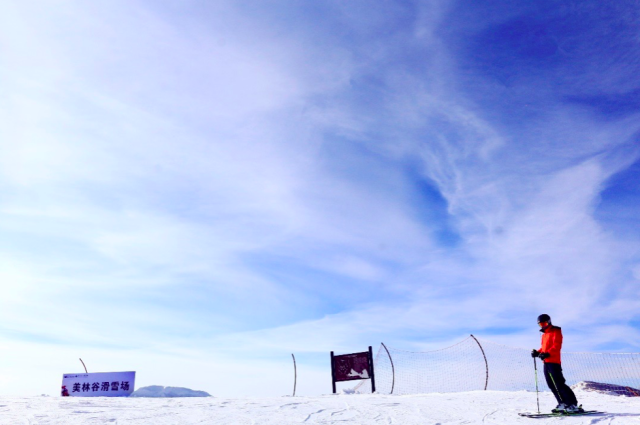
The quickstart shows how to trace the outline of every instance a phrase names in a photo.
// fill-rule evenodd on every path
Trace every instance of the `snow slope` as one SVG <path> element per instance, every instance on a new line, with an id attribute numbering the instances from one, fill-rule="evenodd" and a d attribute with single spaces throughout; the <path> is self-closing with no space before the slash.
<path id="1" fill-rule="evenodd" d="M 0 424 L 213 424 L 233 425 L 238 424 L 391 424 L 406 425 L 493 424 L 554 424 L 640 424 L 640 398 L 619 397 L 589 392 L 577 391 L 578 399 L 588 408 L 608 411 L 603 416 L 533 419 L 518 417 L 517 412 L 536 410 L 536 393 L 517 392 L 477 391 L 477 392 L 414 395 L 406 396 L 371 395 L 330 395 L 315 397 L 241 398 L 232 399 L 216 398 L 71 398 L 49 397 L 0 397 Z M 547 411 L 555 405 L 550 392 L 541 393 L 541 407 Z"/>

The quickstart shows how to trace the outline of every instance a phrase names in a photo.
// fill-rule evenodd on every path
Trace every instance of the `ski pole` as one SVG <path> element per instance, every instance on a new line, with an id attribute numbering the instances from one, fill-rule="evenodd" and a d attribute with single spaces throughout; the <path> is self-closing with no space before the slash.
<path id="1" fill-rule="evenodd" d="M 539 400 L 538 380 L 537 369 L 537 364 L 535 356 L 533 359 L 534 365 L 535 377 L 536 391 L 537 403 L 538 413 L 540 413 Z"/>

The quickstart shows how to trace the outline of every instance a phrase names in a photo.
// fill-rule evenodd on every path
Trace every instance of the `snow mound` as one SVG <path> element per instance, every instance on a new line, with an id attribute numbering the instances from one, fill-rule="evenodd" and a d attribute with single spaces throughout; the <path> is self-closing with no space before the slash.
<path id="1" fill-rule="evenodd" d="M 630 387 L 623 386 L 612 384 L 602 383 L 591 381 L 582 381 L 572 386 L 573 389 L 585 391 L 592 391 L 604 394 L 620 396 L 621 395 L 629 397 L 640 397 L 640 390 Z"/>
<path id="2" fill-rule="evenodd" d="M 154 397 L 158 398 L 165 397 L 169 398 L 182 397 L 210 397 L 211 395 L 204 391 L 198 391 L 187 388 L 179 387 L 165 387 L 156 385 L 154 386 L 150 386 L 139 388 L 131 394 L 131 397 Z"/>

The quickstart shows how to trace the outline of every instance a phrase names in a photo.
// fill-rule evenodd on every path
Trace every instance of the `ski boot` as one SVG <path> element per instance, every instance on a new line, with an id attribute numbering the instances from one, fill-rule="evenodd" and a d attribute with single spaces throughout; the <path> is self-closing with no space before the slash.
<path id="1" fill-rule="evenodd" d="M 584 408 L 583 410 L 582 405 L 577 406 L 573 405 L 566 406 L 565 413 L 573 414 L 578 413 L 584 413 Z"/>
<path id="2" fill-rule="evenodd" d="M 563 403 L 559 403 L 555 408 L 550 411 L 553 413 L 565 413 L 567 409 L 567 406 Z"/>

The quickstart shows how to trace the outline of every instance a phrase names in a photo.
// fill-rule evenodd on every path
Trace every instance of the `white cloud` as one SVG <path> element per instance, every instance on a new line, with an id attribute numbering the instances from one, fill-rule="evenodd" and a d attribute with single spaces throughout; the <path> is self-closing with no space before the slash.
<path id="1" fill-rule="evenodd" d="M 308 29 L 276 27 L 268 18 L 245 14 L 232 3 L 207 4 L 201 15 L 180 14 L 151 3 L 82 4 L 71 1 L 54 7 L 4 3 L 0 12 L 0 34 L 7 65 L 0 70 L 0 190 L 0 276 L 4 296 L 0 313 L 10 350 L 39 350 L 46 340 L 72 345 L 53 348 L 57 359 L 76 357 L 75 350 L 99 345 L 94 354 L 105 358 L 117 343 L 136 348 L 132 363 L 144 364 L 148 356 L 155 357 L 149 375 L 164 379 L 162 363 L 198 356 L 197 365 L 218 374 L 226 363 L 245 385 L 258 370 L 281 366 L 246 356 L 247 352 L 273 353 L 347 351 L 383 340 L 424 348 L 439 346 L 469 332 L 523 326 L 543 310 L 570 327 L 594 326 L 587 348 L 615 340 L 636 347 L 622 322 L 634 317 L 639 296 L 624 264 L 635 263 L 633 242 L 623 245 L 593 217 L 607 178 L 628 166 L 635 155 L 611 154 L 637 130 L 637 122 L 594 123 L 591 116 L 553 104 L 544 118 L 527 124 L 517 133 L 488 119 L 485 111 L 456 89 L 457 65 L 437 36 L 438 21 L 447 11 L 447 2 L 430 2 L 407 34 L 425 56 L 425 66 L 416 72 L 396 62 L 398 50 L 406 41 L 402 36 L 381 40 L 376 48 L 348 44 Z M 415 204 L 416 189 L 406 172 L 406 162 L 420 163 L 420 172 L 445 198 L 444 212 L 460 242 L 445 248 L 430 234 L 443 221 L 421 217 Z M 384 23 L 387 12 L 371 11 L 373 20 L 353 30 L 363 36 Z M 188 382 L 147 382 L 155 384 L 192 386 L 217 393 L 192 376 Z M 354 9 L 345 4 L 335 5 L 341 19 L 352 20 Z M 205 359 L 210 352 L 222 352 L 218 366 Z M 373 73 L 379 92 L 363 90 Z M 4 370 L 4 379 L 15 383 L 16 373 Z M 529 334 L 516 332 L 513 339 L 526 342 Z M 310 278 L 316 272 L 336 279 Z M 28 338 L 42 343 L 8 342 Z M 122 362 L 108 366 L 131 368 Z"/>

